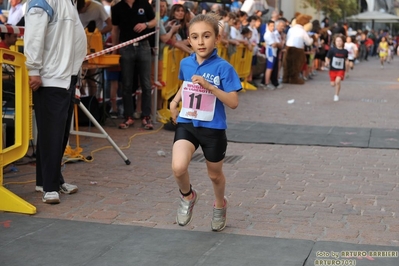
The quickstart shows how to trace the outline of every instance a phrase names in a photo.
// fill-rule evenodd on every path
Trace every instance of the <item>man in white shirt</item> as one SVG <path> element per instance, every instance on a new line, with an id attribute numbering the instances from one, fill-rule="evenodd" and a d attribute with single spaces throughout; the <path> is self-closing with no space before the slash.
<path id="1" fill-rule="evenodd" d="M 15 26 L 20 21 L 23 16 L 23 11 L 21 2 L 23 1 L 21 0 L 12 0 L 10 1 L 11 7 L 9 11 L 7 22 L 7 24 L 13 25 Z"/>
<path id="2" fill-rule="evenodd" d="M 101 34 L 105 34 L 111 32 L 112 28 L 112 24 L 111 20 L 110 15 L 108 15 L 103 5 L 95 1 L 87 0 L 78 0 L 78 7 L 79 17 L 81 21 L 84 28 L 88 27 L 89 23 L 94 20 L 95 26 L 101 33 Z M 85 4 L 83 5 L 79 4 L 82 2 Z"/>
<path id="3" fill-rule="evenodd" d="M 299 77 L 299 75 L 304 64 L 306 59 L 305 55 L 304 46 L 307 45 L 309 46 L 312 45 L 313 41 L 308 34 L 302 25 L 308 24 L 312 17 L 307 15 L 301 14 L 296 19 L 297 24 L 290 28 L 287 34 L 286 48 L 286 52 L 284 56 L 283 64 L 284 70 L 283 79 L 283 83 L 298 84 L 304 84 L 304 80 Z"/>
<path id="4" fill-rule="evenodd" d="M 254 15 L 258 15 L 257 12 L 261 12 L 263 16 L 269 9 L 269 7 L 266 0 L 245 0 L 240 10 L 245 12 L 250 16 Z"/>

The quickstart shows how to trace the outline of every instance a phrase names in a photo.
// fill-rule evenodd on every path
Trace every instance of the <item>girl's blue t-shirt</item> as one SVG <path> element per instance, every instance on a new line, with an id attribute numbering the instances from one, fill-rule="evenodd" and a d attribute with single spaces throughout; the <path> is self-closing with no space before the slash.
<path id="1" fill-rule="evenodd" d="M 239 92 L 242 88 L 240 80 L 234 68 L 228 62 L 217 55 L 217 50 L 215 49 L 210 57 L 204 61 L 200 66 L 196 60 L 196 54 L 192 53 L 190 56 L 183 59 L 180 64 L 179 80 L 191 82 L 192 75 L 199 75 L 212 85 L 226 92 Z M 223 103 L 218 99 L 216 99 L 215 111 L 214 116 L 212 121 L 199 121 L 201 120 L 183 118 L 179 116 L 177 119 L 177 123 L 193 123 L 194 127 L 203 127 L 215 129 L 227 129 L 226 115 Z"/>

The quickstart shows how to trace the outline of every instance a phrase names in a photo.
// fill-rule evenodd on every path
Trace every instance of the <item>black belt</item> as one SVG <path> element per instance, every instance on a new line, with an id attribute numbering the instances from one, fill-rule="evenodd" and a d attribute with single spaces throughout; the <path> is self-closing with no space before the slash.
<path id="1" fill-rule="evenodd" d="M 144 41 L 140 41 L 132 43 L 132 46 L 136 46 L 135 47 L 139 46 L 148 45 L 148 40 L 142 40 Z"/>

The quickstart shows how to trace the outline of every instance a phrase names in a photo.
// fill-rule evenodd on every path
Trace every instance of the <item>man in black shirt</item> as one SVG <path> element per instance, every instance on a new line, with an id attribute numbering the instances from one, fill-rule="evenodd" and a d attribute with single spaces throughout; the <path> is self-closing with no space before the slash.
<path id="1" fill-rule="evenodd" d="M 120 62 L 122 77 L 123 99 L 125 121 L 118 128 L 125 129 L 134 124 L 133 115 L 133 102 L 132 93 L 138 88 L 133 88 L 134 84 L 133 80 L 135 76 L 139 76 L 140 83 L 142 91 L 142 100 L 141 104 L 142 110 L 141 118 L 143 129 L 152 130 L 153 126 L 151 118 L 151 84 L 150 80 L 151 70 L 151 48 L 148 39 L 143 40 L 121 48 L 119 52 L 121 56 Z M 111 8 L 112 26 L 112 42 L 113 46 L 147 34 L 151 29 L 155 27 L 157 23 L 153 9 L 147 0 L 123 0 Z"/>

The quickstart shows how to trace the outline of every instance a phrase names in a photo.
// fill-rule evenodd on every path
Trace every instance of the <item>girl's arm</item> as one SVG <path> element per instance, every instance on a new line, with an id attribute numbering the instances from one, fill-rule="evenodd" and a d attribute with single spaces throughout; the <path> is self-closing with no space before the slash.
<path id="1" fill-rule="evenodd" d="M 181 100 L 181 93 L 183 85 L 182 85 L 171 102 L 170 103 L 170 109 L 172 121 L 176 124 L 176 120 L 179 114 L 179 112 L 178 107 Z"/>
<path id="2" fill-rule="evenodd" d="M 200 85 L 211 92 L 214 95 L 224 104 L 233 109 L 237 108 L 238 104 L 238 93 L 236 92 L 226 92 L 212 85 L 208 82 L 201 76 L 195 74 L 192 78 L 192 82 Z"/>

